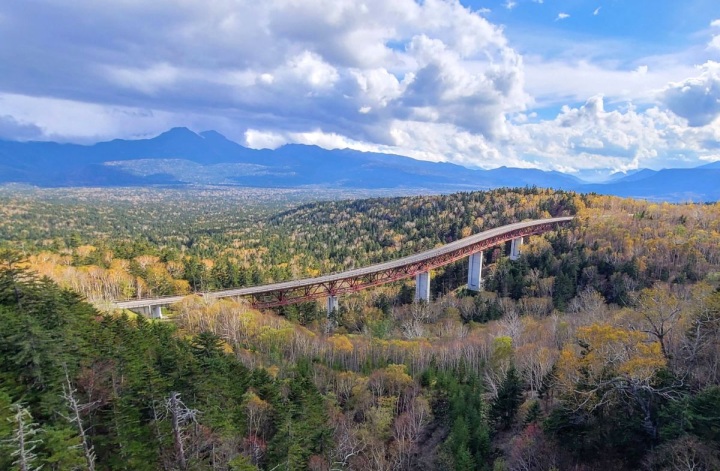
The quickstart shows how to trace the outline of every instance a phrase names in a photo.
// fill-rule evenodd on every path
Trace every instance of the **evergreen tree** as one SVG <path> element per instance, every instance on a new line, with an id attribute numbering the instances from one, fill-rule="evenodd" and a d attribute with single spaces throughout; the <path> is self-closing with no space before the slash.
<path id="1" fill-rule="evenodd" d="M 539 401 L 535 400 L 531 404 L 527 411 L 526 416 L 524 421 L 525 425 L 527 425 L 538 422 L 541 417 L 542 413 Z"/>
<path id="2" fill-rule="evenodd" d="M 518 409 L 522 402 L 523 395 L 521 381 L 514 366 L 511 366 L 506 375 L 506 376 L 499 389 L 497 397 L 493 400 L 490 410 L 490 416 L 493 422 L 501 429 L 508 429 L 513 423 Z"/>

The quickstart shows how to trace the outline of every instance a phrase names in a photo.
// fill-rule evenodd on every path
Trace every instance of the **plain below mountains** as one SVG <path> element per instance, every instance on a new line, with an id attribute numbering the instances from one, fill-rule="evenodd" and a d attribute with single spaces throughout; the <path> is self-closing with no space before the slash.
<path id="1" fill-rule="evenodd" d="M 174 128 L 154 138 L 135 140 L 116 140 L 89 145 L 63 144 L 52 142 L 30 142 L 0 141 L 0 183 L 22 183 L 47 187 L 178 185 L 230 185 L 260 187 L 324 187 L 370 189 L 385 188 L 422 188 L 434 191 L 472 190 L 502 187 L 534 186 L 673 201 L 715 201 L 720 199 L 720 162 L 691 169 L 643 170 L 627 176 L 615 178 L 604 184 L 588 184 L 572 176 L 557 172 L 502 167 L 490 170 L 476 170 L 449 163 L 433 163 L 395 155 L 361 152 L 347 149 L 327 150 L 315 146 L 287 145 L 274 150 L 258 150 L 246 148 L 213 131 L 196 133 L 185 128 Z"/>

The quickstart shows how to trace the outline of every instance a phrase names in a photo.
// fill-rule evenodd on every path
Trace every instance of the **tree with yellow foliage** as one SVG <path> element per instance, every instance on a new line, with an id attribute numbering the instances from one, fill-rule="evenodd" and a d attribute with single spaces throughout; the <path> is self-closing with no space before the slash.
<path id="1" fill-rule="evenodd" d="M 656 339 L 649 338 L 646 333 L 606 324 L 594 324 L 577 329 L 577 345 L 568 345 L 562 349 L 557 365 L 557 384 L 566 399 L 575 410 L 591 410 L 601 407 L 610 407 L 613 403 L 629 399 L 640 400 L 640 393 L 665 393 L 669 391 L 657 390 L 654 385 L 657 373 L 668 365 L 660 344 Z"/>

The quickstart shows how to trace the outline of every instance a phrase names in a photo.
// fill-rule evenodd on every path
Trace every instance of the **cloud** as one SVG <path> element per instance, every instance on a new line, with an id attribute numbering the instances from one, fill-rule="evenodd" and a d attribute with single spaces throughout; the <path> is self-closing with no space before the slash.
<path id="1" fill-rule="evenodd" d="M 703 159 L 712 155 L 706 143 L 720 141 L 720 128 L 708 125 L 717 117 L 718 68 L 710 62 L 698 71 L 674 55 L 628 58 L 623 53 L 629 45 L 606 40 L 562 41 L 562 52 L 521 56 L 508 41 L 503 28 L 485 19 L 486 9 L 472 10 L 453 0 L 364 0 L 268 0 L 262 3 L 247 0 L 116 2 L 38 0 L 31 2 L 0 2 L 0 64 L 5 65 L 0 82 L 0 137 L 90 142 L 118 137 L 144 137 L 177 126 L 215 130 L 252 147 L 275 147 L 292 142 L 397 153 L 427 160 L 447 160 L 475 167 L 530 166 L 551 169 L 609 168 L 622 169 L 669 164 L 682 158 Z M 509 0 L 503 5 L 512 10 L 517 2 Z M 569 18 L 568 13 L 559 13 L 557 21 Z"/>
<path id="2" fill-rule="evenodd" d="M 388 131 L 392 138 L 390 144 L 375 144 L 353 140 L 341 135 L 315 130 L 307 132 L 278 132 L 248 131 L 245 142 L 253 147 L 276 147 L 288 143 L 311 144 L 329 148 L 350 148 L 363 151 L 394 153 L 432 161 L 450 161 L 471 167 L 492 168 L 500 166 L 531 167 L 572 172 L 590 169 L 599 170 L 625 171 L 647 167 L 687 166 L 691 161 L 712 160 L 718 146 L 711 148 L 708 143 L 720 142 L 720 127 L 691 128 L 684 125 L 683 119 L 656 106 L 640 111 L 629 103 L 622 109 L 607 110 L 603 95 L 589 97 L 583 105 L 576 107 L 564 106 L 554 118 L 534 122 L 521 118 L 508 125 L 508 135 L 504 139 L 490 140 L 452 125 L 407 120 L 390 122 Z"/>
<path id="3" fill-rule="evenodd" d="M 144 137 L 157 134 L 175 126 L 192 126 L 206 120 L 196 115 L 175 114 L 146 108 L 119 106 L 111 106 L 54 98 L 0 93 L 0 109 L 9 110 L 11 115 L 1 118 L 0 131 L 4 137 L 22 140 L 30 139 L 81 142 L 90 142 L 119 137 Z M 215 124 L 222 124 L 220 120 L 215 120 Z"/>
<path id="4" fill-rule="evenodd" d="M 489 137 L 505 133 L 505 114 L 524 110 L 530 100 L 524 92 L 522 59 L 508 44 L 501 27 L 492 24 L 480 14 L 450 0 L 353 1 L 221 0 L 212 3 L 157 0 L 149 7 L 137 2 L 114 2 L 106 4 L 82 0 L 63 6 L 49 0 L 39 1 L 22 8 L 12 3 L 0 6 L 0 14 L 8 18 L 9 27 L 0 29 L 0 63 L 13 64 L 0 78 L 0 91 L 25 96 L 39 96 L 118 107 L 151 108 L 179 116 L 199 111 L 247 125 L 304 129 L 319 128 L 355 139 L 391 142 L 387 123 L 406 119 L 452 125 Z M 48 74 L 35 73 L 39 63 Z"/>
<path id="5" fill-rule="evenodd" d="M 688 158 L 698 159 L 707 154 L 706 143 L 720 136 L 720 130 L 712 127 L 698 128 L 689 128 L 672 112 L 654 106 L 641 112 L 630 104 L 623 109 L 606 110 L 603 96 L 593 96 L 580 107 L 564 107 L 554 119 L 514 126 L 510 133 L 514 151 L 533 160 L 537 166 L 571 172 L 583 169 L 612 169 L 616 171 L 624 171 L 646 167 L 686 166 Z"/>
<path id="6" fill-rule="evenodd" d="M 720 51 L 720 35 L 714 35 L 708 45 L 708 49 Z"/>
<path id="7" fill-rule="evenodd" d="M 12 116 L 6 115 L 0 115 L 0 139 L 2 138 L 23 141 L 37 139 L 41 138 L 43 134 L 41 129 L 36 125 L 31 123 L 26 123 L 20 122 Z"/>
<path id="8" fill-rule="evenodd" d="M 687 79 L 680 82 L 671 83 L 664 91 L 661 96 L 663 103 L 675 114 L 686 119 L 689 125 L 694 127 L 707 125 L 714 121 L 720 114 L 720 63 L 710 61 L 698 68 L 701 72 L 699 76 Z"/>
<path id="9" fill-rule="evenodd" d="M 595 16 L 599 15 L 600 12 L 602 7 L 598 7 L 593 11 L 593 15 Z"/>
<path id="10" fill-rule="evenodd" d="M 408 50 L 417 58 L 419 67 L 407 84 L 405 91 L 398 100 L 401 106 L 395 116 L 414 120 L 449 123 L 491 138 L 504 133 L 504 116 L 506 112 L 524 110 L 527 97 L 523 89 L 522 61 L 519 55 L 510 50 L 505 50 L 498 59 L 500 63 L 492 64 L 488 67 L 476 68 L 465 67 L 461 56 L 438 40 L 423 35 L 413 39 Z"/>
<path id="11" fill-rule="evenodd" d="M 241 144 L 254 149 L 275 149 L 291 141 L 288 137 L 276 132 L 258 130 L 254 129 L 249 129 L 245 131 L 244 141 Z"/>
<path id="12" fill-rule="evenodd" d="M 290 59 L 287 66 L 297 81 L 302 81 L 313 88 L 327 88 L 332 87 L 339 78 L 339 74 L 335 68 L 323 60 L 319 55 L 304 50 L 302 53 Z"/>
<path id="13" fill-rule="evenodd" d="M 160 90 L 169 88 L 176 83 L 181 75 L 181 71 L 177 68 L 167 63 L 159 63 L 145 68 L 129 67 L 128 68 L 111 66 L 106 66 L 106 77 L 112 82 L 122 87 L 133 89 L 149 95 L 154 95 Z"/>
<path id="14" fill-rule="evenodd" d="M 612 62 L 567 59 L 561 58 L 549 60 L 533 56 L 526 56 L 523 61 L 524 67 L 526 92 L 535 99 L 536 106 L 553 106 L 584 101 L 589 96 L 603 94 L 609 102 L 617 102 L 630 101 L 647 104 L 655 104 L 658 90 L 663 90 L 670 81 L 696 73 L 696 68 L 679 63 L 673 58 L 658 57 L 652 58 L 643 58 L 641 63 L 627 64 Z"/>
<path id="15" fill-rule="evenodd" d="M 251 129 L 245 133 L 245 144 L 253 148 L 276 148 L 289 143 L 315 145 L 329 149 L 339 149 L 348 148 L 361 151 L 398 154 L 429 161 L 449 161 L 474 167 L 491 168 L 507 164 L 518 167 L 528 167 L 528 164 L 517 158 L 510 159 L 497 148 L 482 137 L 459 129 L 451 125 L 440 125 L 417 121 L 397 121 L 391 124 L 389 131 L 392 136 L 392 143 L 388 145 L 376 144 L 353 140 L 337 134 L 324 132 L 318 129 L 305 132 L 264 131 Z"/>
<path id="16" fill-rule="evenodd" d="M 720 51 L 720 34 L 716 34 L 712 36 L 712 37 L 707 47 L 710 50 L 715 50 Z M 720 29 L 720 19 L 716 19 L 711 22 L 710 26 L 715 29 Z"/>

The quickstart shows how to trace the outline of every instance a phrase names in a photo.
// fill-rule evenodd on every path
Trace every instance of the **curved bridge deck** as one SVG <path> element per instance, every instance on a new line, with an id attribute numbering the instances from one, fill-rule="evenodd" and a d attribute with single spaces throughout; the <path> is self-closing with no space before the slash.
<path id="1" fill-rule="evenodd" d="M 547 232 L 572 221 L 574 217 L 560 217 L 516 223 L 485 231 L 430 250 L 391 261 L 323 276 L 251 287 L 202 293 L 201 295 L 209 298 L 242 297 L 250 298 L 252 305 L 257 308 L 274 307 L 353 292 L 394 281 L 409 278 L 455 261 L 470 255 L 517 238 Z M 185 296 L 170 296 L 166 297 L 117 302 L 112 303 L 115 307 L 128 309 L 147 308 L 172 304 L 181 301 Z"/>

